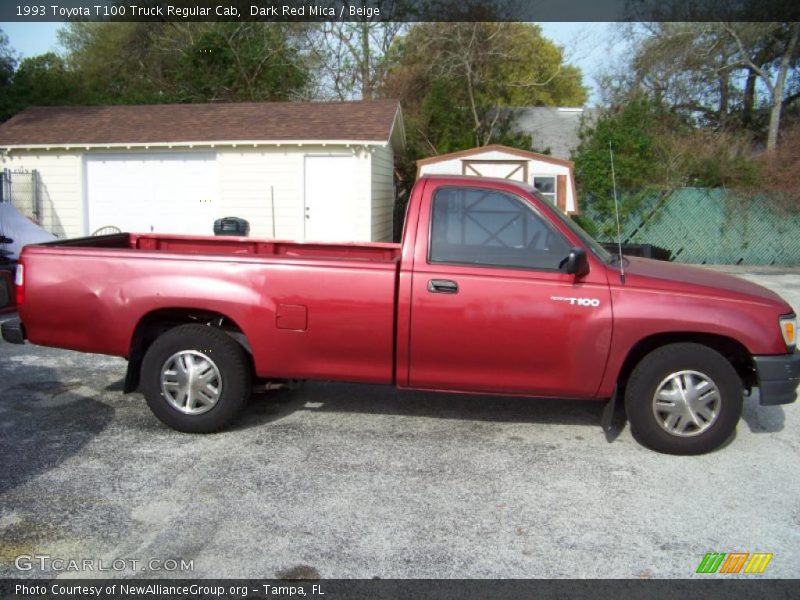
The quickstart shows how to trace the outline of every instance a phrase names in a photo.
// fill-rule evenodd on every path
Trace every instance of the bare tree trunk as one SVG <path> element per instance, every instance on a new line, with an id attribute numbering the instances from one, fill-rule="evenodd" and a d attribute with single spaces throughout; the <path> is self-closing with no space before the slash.
<path id="1" fill-rule="evenodd" d="M 466 48 L 470 49 L 465 54 L 462 60 L 467 81 L 467 89 L 471 113 L 472 113 L 474 126 L 473 131 L 477 146 L 481 146 L 480 128 L 481 130 L 481 120 L 479 116 L 474 92 L 472 67 L 472 56 L 471 51 L 476 42 L 476 38 L 478 30 L 478 24 L 472 24 L 470 32 L 470 40 Z"/>
<path id="2" fill-rule="evenodd" d="M 369 23 L 365 20 L 361 25 L 361 43 L 363 55 L 362 56 L 361 72 L 362 82 L 362 100 L 371 100 L 373 95 L 371 71 L 370 38 L 369 40 Z"/>
<path id="3" fill-rule="evenodd" d="M 757 74 L 752 70 L 748 72 L 744 93 L 742 119 L 742 124 L 746 127 L 752 123 L 754 105 L 755 103 L 755 90 L 757 78 Z"/>
<path id="4" fill-rule="evenodd" d="M 770 114 L 766 150 L 767 154 L 773 154 L 776 148 L 779 130 L 785 82 L 790 65 L 795 53 L 800 35 L 800 22 L 789 23 L 789 39 L 780 59 L 775 79 L 773 82 L 770 72 L 754 61 L 746 50 L 741 38 L 733 27 L 728 24 L 722 25 L 737 44 L 741 58 L 740 65 L 750 70 L 752 74 L 759 76 L 768 90 L 770 101 Z"/>
<path id="5" fill-rule="evenodd" d="M 720 98 L 719 101 L 719 111 L 718 124 L 720 129 L 725 129 L 727 125 L 729 106 L 729 74 L 726 72 L 722 72 L 719 77 Z"/>
<path id="6" fill-rule="evenodd" d="M 779 96 L 774 95 L 772 104 L 770 108 L 770 112 L 766 150 L 768 153 L 772 153 L 776 150 L 782 109 L 782 103 Z"/>
<path id="7" fill-rule="evenodd" d="M 776 150 L 783 102 L 783 93 L 786 77 L 789 69 L 790 63 L 795 51 L 800 33 L 800 23 L 796 23 L 792 25 L 791 36 L 785 51 L 782 55 L 775 85 L 772 92 L 770 114 L 766 152 L 772 153 Z"/>

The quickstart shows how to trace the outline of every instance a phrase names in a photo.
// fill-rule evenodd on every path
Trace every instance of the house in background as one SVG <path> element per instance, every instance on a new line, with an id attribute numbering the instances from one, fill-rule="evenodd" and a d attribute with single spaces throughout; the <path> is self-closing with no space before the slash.
<path id="1" fill-rule="evenodd" d="M 486 146 L 417 160 L 417 176 L 431 174 L 452 174 L 503 178 L 525 182 L 537 188 L 541 195 L 563 210 L 567 214 L 579 213 L 574 177 L 574 165 L 571 161 L 500 145 Z"/>
<path id="2" fill-rule="evenodd" d="M 36 191 L 40 207 L 40 222 L 60 237 L 78 237 L 112 225 L 125 231 L 212 235 L 214 220 L 231 215 L 248 220 L 252 236 L 313 241 L 391 241 L 394 203 L 394 157 L 405 145 L 402 115 L 397 101 L 377 101 L 326 103 L 303 102 L 28 108 L 0 126 L 0 170 L 36 172 Z"/>
<path id="3" fill-rule="evenodd" d="M 592 124 L 598 117 L 601 109 L 595 108 L 569 107 L 520 107 L 506 109 L 510 115 L 513 132 L 526 134 L 532 136 L 533 144 L 532 150 L 546 153 L 556 158 L 569 160 L 573 151 L 578 147 L 580 141 L 579 136 L 580 127 L 584 123 Z"/>

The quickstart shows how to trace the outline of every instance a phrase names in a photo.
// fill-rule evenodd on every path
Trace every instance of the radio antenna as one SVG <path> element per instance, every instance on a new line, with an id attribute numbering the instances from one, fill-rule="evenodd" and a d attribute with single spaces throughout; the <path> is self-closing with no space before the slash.
<path id="1" fill-rule="evenodd" d="M 621 283 L 625 284 L 625 278 L 623 256 L 622 250 L 621 233 L 619 206 L 616 187 L 615 173 L 613 157 L 613 151 L 611 141 L 609 141 L 609 149 L 611 169 L 613 189 L 615 211 L 617 231 L 617 241 L 620 269 L 620 275 Z"/>

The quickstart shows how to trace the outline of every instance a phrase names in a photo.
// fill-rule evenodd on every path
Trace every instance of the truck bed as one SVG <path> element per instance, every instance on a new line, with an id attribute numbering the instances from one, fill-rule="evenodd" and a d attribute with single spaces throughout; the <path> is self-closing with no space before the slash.
<path id="1" fill-rule="evenodd" d="M 393 382 L 395 298 L 400 258 L 400 245 L 359 243 L 343 244 L 302 243 L 241 238 L 124 233 L 28 245 L 23 253 L 28 299 L 20 312 L 24 323 L 27 310 L 40 316 L 26 330 L 32 343 L 127 357 L 136 328 L 157 314 L 188 309 L 224 316 L 244 333 L 251 347 L 257 375 L 264 377 L 338 379 L 383 383 Z"/>
<path id="2" fill-rule="evenodd" d="M 400 257 L 400 245 L 388 243 L 303 243 L 286 241 L 264 240 L 240 237 L 209 237 L 161 234 L 118 233 L 104 236 L 80 238 L 50 242 L 42 245 L 52 247 L 127 249 L 182 254 L 231 255 L 250 255 L 264 257 L 277 257 L 338 260 L 359 260 L 375 262 L 397 262 Z"/>

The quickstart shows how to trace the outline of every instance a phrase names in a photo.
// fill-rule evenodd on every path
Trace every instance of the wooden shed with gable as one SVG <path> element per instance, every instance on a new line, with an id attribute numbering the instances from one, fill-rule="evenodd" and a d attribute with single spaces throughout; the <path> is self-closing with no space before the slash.
<path id="1" fill-rule="evenodd" d="M 452 174 L 502 178 L 525 182 L 535 187 L 543 197 L 551 201 L 569 215 L 579 213 L 574 177 L 574 162 L 546 155 L 495 144 L 417 160 L 417 175 L 436 174 Z"/>

